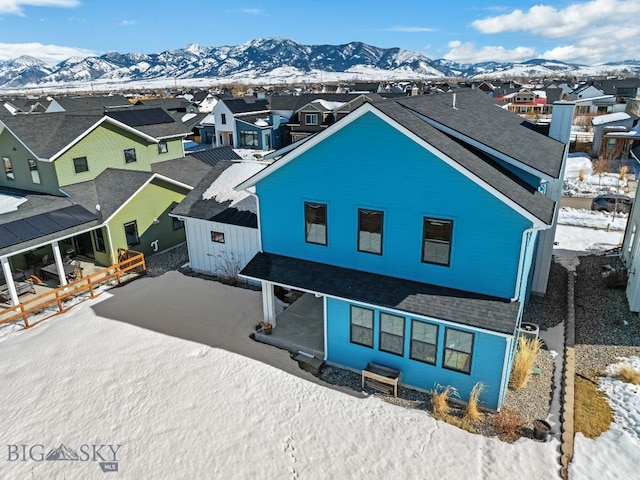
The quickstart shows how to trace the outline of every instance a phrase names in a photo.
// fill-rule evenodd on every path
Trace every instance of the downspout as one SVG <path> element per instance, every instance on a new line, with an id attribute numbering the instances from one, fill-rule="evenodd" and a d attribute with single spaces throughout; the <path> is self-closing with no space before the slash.
<path id="1" fill-rule="evenodd" d="M 247 192 L 256 199 L 256 209 L 258 236 L 258 249 L 260 253 L 263 253 L 262 243 L 261 226 L 260 203 L 257 193 L 253 192 Z"/>
<path id="2" fill-rule="evenodd" d="M 110 229 L 108 223 L 105 226 L 107 232 L 107 236 L 109 244 L 110 254 L 110 259 L 111 265 L 118 262 L 114 262 L 114 248 L 111 236 Z"/>
<path id="3" fill-rule="evenodd" d="M 522 235 L 521 248 L 519 259 L 514 296 L 509 300 L 513 302 L 517 300 L 519 296 L 519 292 L 522 282 L 524 258 L 526 250 L 527 237 L 535 231 L 546 230 L 542 227 L 531 227 L 524 230 Z"/>

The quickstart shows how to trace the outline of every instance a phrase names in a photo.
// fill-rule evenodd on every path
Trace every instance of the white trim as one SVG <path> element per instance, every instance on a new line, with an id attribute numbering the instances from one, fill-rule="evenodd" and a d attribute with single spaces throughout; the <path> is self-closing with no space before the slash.
<path id="1" fill-rule="evenodd" d="M 522 235 L 521 248 L 518 265 L 518 269 L 516 279 L 516 284 L 514 294 L 510 301 L 515 301 L 518 297 L 520 288 L 522 281 L 522 271 L 524 256 L 526 248 L 525 247 L 527 234 L 533 233 L 535 231 L 540 231 L 545 229 L 535 228 L 531 227 L 524 230 Z"/>
<path id="2" fill-rule="evenodd" d="M 259 282 L 266 282 L 279 285 L 289 289 L 294 289 L 308 293 L 311 293 L 338 300 L 347 302 L 351 304 L 356 304 L 371 308 L 395 313 L 400 316 L 406 316 L 431 322 L 435 322 L 456 328 L 465 328 L 479 333 L 483 333 L 501 337 L 508 338 L 512 336 L 512 334 L 497 332 L 482 328 L 465 324 L 453 322 L 446 320 L 405 311 L 389 307 L 369 303 L 347 298 L 337 296 L 304 288 L 299 286 L 286 284 L 278 282 L 274 282 L 246 275 L 240 274 L 240 277 Z"/>
<path id="3" fill-rule="evenodd" d="M 452 159 L 382 112 L 369 103 L 365 103 L 348 115 L 342 120 L 332 125 L 306 142 L 286 156 L 275 162 L 271 168 L 264 169 L 235 187 L 234 190 L 242 190 L 253 186 L 258 182 L 278 169 L 284 166 L 345 126 L 357 120 L 366 113 L 372 113 L 406 136 L 464 176 L 504 203 L 529 221 L 536 227 L 550 227 L 519 205 Z"/>
<path id="4" fill-rule="evenodd" d="M 324 356 L 323 360 L 326 361 L 328 358 L 328 320 L 327 301 L 327 297 L 325 294 L 323 297 L 323 312 L 324 332 L 324 336 L 323 340 L 324 344 Z"/>
<path id="5" fill-rule="evenodd" d="M 508 376 L 507 367 L 510 354 L 509 353 L 511 349 L 511 345 L 513 341 L 513 336 L 511 335 L 506 338 L 506 343 L 504 359 L 502 372 L 501 379 L 501 383 L 499 391 L 498 403 L 497 408 L 498 412 L 502 408 L 503 404 L 503 400 L 506 393 L 505 393 L 508 383 Z"/>
<path id="6" fill-rule="evenodd" d="M 102 117 L 94 124 L 68 144 L 55 154 L 50 157 L 48 161 L 52 162 L 58 158 L 83 139 L 90 133 L 99 127 L 102 123 L 107 122 L 122 129 L 147 140 L 151 143 L 160 143 L 156 138 L 146 134 L 123 123 L 115 120 L 105 115 Z"/>
<path id="7" fill-rule="evenodd" d="M 187 189 L 191 191 L 193 187 L 165 176 L 157 173 L 153 173 L 148 180 L 143 183 L 133 194 L 131 194 L 127 200 L 107 218 L 102 222 L 105 224 L 109 222 L 135 197 L 149 184 L 156 178 L 163 180 L 167 182 Z"/>
<path id="8" fill-rule="evenodd" d="M 54 242 L 59 242 L 91 231 L 104 225 L 103 224 L 99 224 L 92 227 L 82 230 L 75 232 L 71 234 L 53 239 L 37 244 L 14 251 L 6 254 L 1 257 L 3 258 L 7 258 L 11 257 L 37 249 L 47 245 L 50 245 Z"/>

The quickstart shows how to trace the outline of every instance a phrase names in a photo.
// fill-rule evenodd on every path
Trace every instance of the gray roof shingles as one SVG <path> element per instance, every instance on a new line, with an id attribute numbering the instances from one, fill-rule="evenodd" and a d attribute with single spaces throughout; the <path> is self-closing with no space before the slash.
<path id="1" fill-rule="evenodd" d="M 210 171 L 195 187 L 185 198 L 182 202 L 173 209 L 172 214 L 188 217 L 253 228 L 257 228 L 257 218 L 256 214 L 250 211 L 230 207 L 231 203 L 230 201 L 220 203 L 213 199 L 204 200 L 202 196 L 212 183 L 219 177 L 221 173 L 234 164 L 234 162 L 225 160 L 218 160 Z M 247 200 L 255 201 L 252 198 Z"/>
<path id="2" fill-rule="evenodd" d="M 462 325 L 471 326 L 505 334 L 513 334 L 518 316 L 519 303 L 495 297 L 488 296 L 407 280 L 263 252 L 256 255 L 241 271 L 241 275 L 337 297 L 370 304 L 436 319 L 450 321 Z"/>

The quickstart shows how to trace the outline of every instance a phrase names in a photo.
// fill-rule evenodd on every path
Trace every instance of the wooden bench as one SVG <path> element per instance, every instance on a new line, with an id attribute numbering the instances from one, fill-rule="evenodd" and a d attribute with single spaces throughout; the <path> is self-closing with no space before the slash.
<path id="1" fill-rule="evenodd" d="M 399 370 L 373 363 L 368 363 L 366 367 L 362 371 L 362 388 L 366 386 L 389 394 L 393 393 L 397 399 L 397 392 L 401 377 L 401 373 Z"/>

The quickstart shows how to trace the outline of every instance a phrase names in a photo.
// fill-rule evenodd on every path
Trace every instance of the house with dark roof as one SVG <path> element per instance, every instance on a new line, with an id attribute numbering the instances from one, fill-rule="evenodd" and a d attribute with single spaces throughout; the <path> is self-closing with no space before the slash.
<path id="1" fill-rule="evenodd" d="M 189 131 L 162 108 L 129 107 L 104 111 L 91 110 L 27 115 L 2 116 L 0 122 L 0 159 L 3 168 L 0 174 L 0 255 L 5 283 L 12 284 L 11 279 L 18 270 L 29 270 L 35 274 L 35 258 L 55 264 L 62 285 L 67 281 L 62 273 L 64 257 L 78 256 L 96 265 L 108 266 L 118 262 L 118 248 L 133 249 L 148 255 L 185 242 L 184 225 L 168 214 L 212 167 L 194 158 L 185 158 L 182 139 Z M 6 199 L 21 199 L 14 208 L 5 208 Z M 11 296 L 13 304 L 19 302 L 14 290 Z"/>
<path id="2" fill-rule="evenodd" d="M 239 272 L 259 252 L 259 239 L 257 225 L 257 206 L 255 198 L 247 191 L 238 192 L 233 190 L 235 186 L 264 169 L 269 163 L 262 161 L 244 161 L 229 147 L 221 147 L 194 153 L 189 155 L 212 167 L 197 185 L 171 213 L 173 217 L 184 223 L 190 266 L 194 271 L 221 277 L 228 281 L 237 281 Z"/>
<path id="3" fill-rule="evenodd" d="M 243 98 L 220 99 L 211 112 L 214 119 L 216 146 L 231 146 L 235 148 L 244 148 L 260 150 L 270 150 L 282 146 L 281 123 L 281 117 L 276 113 L 271 113 L 268 100 L 251 97 L 241 97 Z"/>
<path id="4" fill-rule="evenodd" d="M 496 106 L 487 95 L 471 90 L 454 94 L 434 94 L 365 103 L 236 187 L 239 191 L 255 189 L 261 249 L 241 272 L 241 277 L 262 283 L 264 321 L 273 324 L 272 335 L 255 335 L 260 340 L 359 371 L 374 363 L 400 371 L 402 384 L 429 391 L 439 384 L 455 386 L 464 401 L 479 381 L 487 387 L 479 400 L 490 409 L 502 408 L 524 309 L 532 286 L 538 256 L 547 254 L 543 233 L 554 229 L 559 181 L 566 152 L 566 144 L 535 132 L 519 117 Z M 278 313 L 276 297 L 291 304 Z"/>

